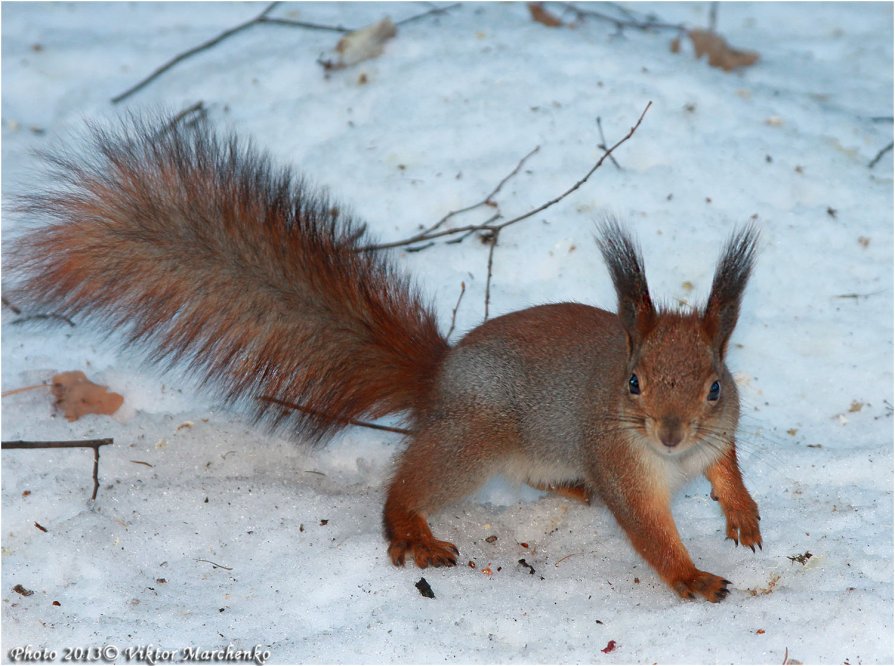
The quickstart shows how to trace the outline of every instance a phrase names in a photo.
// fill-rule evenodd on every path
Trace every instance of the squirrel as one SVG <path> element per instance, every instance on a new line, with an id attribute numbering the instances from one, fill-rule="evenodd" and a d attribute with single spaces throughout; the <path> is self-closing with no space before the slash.
<path id="1" fill-rule="evenodd" d="M 19 211 L 43 221 L 14 241 L 10 262 L 25 301 L 66 317 L 78 315 L 124 333 L 126 344 L 141 347 L 151 361 L 188 368 L 228 401 L 252 399 L 256 417 L 275 425 L 289 425 L 297 435 L 318 443 L 358 419 L 403 413 L 411 433 L 388 486 L 384 510 L 384 528 L 391 563 L 402 566 L 409 557 L 420 567 L 455 565 L 459 552 L 453 543 L 433 537 L 427 517 L 470 494 L 496 473 L 589 503 L 598 497 L 605 503 L 642 558 L 681 596 L 718 602 L 728 595 L 729 580 L 696 568 L 678 533 L 670 508 L 671 495 L 688 479 L 704 473 L 726 519 L 726 538 L 754 550 L 762 545 L 758 508 L 743 483 L 735 451 L 740 399 L 724 360 L 756 254 L 758 230 L 750 225 L 735 231 L 723 249 L 705 306 L 691 309 L 657 307 L 650 296 L 640 247 L 615 219 L 602 222 L 597 241 L 618 296 L 617 312 L 571 302 L 540 305 L 487 320 L 452 346 L 438 328 L 436 315 L 417 289 L 386 254 L 367 250 L 371 240 L 365 225 L 289 168 L 276 168 L 268 155 L 233 136 L 217 134 L 204 123 L 186 126 L 134 117 L 111 129 L 93 126 L 86 154 L 58 151 L 46 154 L 57 186 L 20 198 Z"/>

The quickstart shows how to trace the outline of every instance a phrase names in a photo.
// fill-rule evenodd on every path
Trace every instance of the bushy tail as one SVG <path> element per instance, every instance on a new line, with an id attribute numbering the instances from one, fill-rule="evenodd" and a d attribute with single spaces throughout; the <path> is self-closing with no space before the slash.
<path id="1" fill-rule="evenodd" d="M 83 316 L 124 333 L 129 343 L 142 344 L 152 361 L 170 365 L 184 364 L 229 400 L 250 399 L 258 416 L 278 422 L 287 419 L 302 435 L 318 440 L 344 426 L 350 420 L 421 408 L 448 345 L 437 329 L 436 317 L 404 275 L 379 253 L 357 251 L 370 242 L 363 225 L 288 169 L 275 169 L 266 155 L 232 137 L 220 138 L 203 125 L 182 128 L 133 118 L 113 130 L 92 128 L 88 154 L 75 156 L 59 151 L 47 156 L 56 190 L 24 197 L 21 209 L 51 223 L 32 229 L 16 242 L 7 258 L 31 303 L 70 317 Z M 284 408 L 276 402 L 303 405 L 303 410 Z"/>

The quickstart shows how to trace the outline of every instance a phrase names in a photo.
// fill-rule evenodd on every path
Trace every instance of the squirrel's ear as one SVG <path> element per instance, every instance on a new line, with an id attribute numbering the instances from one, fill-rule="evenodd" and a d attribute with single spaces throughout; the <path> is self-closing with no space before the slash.
<path id="1" fill-rule="evenodd" d="M 614 284 L 618 299 L 618 316 L 628 336 L 629 352 L 633 353 L 654 326 L 656 317 L 656 312 L 649 294 L 641 252 L 636 244 L 615 219 L 607 219 L 599 225 L 599 236 L 597 241 Z"/>
<path id="2" fill-rule="evenodd" d="M 736 325 L 743 293 L 751 273 L 754 263 L 759 232 L 754 226 L 749 225 L 733 233 L 727 243 L 716 268 L 710 295 L 702 315 L 703 326 L 720 358 L 724 357 L 728 341 Z"/>

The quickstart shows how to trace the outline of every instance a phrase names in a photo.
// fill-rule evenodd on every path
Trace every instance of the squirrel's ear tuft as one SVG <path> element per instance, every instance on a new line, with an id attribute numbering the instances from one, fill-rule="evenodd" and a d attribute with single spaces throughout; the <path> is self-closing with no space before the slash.
<path id="1" fill-rule="evenodd" d="M 716 268 L 710 295 L 702 315 L 704 328 L 720 358 L 724 357 L 728 341 L 736 325 L 743 293 L 754 265 L 759 235 L 757 228 L 752 225 L 747 225 L 733 233 L 727 243 Z"/>
<path id="2" fill-rule="evenodd" d="M 612 279 L 618 298 L 618 316 L 628 336 L 629 352 L 635 351 L 655 324 L 656 312 L 650 297 L 641 252 L 637 245 L 614 218 L 608 218 L 598 226 L 599 234 L 597 241 Z"/>

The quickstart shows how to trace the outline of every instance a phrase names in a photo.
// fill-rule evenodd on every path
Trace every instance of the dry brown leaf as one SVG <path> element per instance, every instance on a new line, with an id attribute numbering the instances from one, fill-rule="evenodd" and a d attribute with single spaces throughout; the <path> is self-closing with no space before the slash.
<path id="1" fill-rule="evenodd" d="M 397 34 L 396 26 L 387 16 L 379 22 L 349 33 L 342 37 L 334 48 L 339 55 L 337 62 L 326 61 L 322 63 L 326 69 L 341 69 L 378 56 L 382 54 L 385 43 Z"/>
<path id="2" fill-rule="evenodd" d="M 82 371 L 70 371 L 57 374 L 52 379 L 51 391 L 56 400 L 55 405 L 62 410 L 67 420 L 74 421 L 87 414 L 113 414 L 122 404 L 124 400 L 123 396 L 113 392 L 108 391 L 106 387 L 91 382 Z"/>
<path id="3" fill-rule="evenodd" d="M 537 22 L 549 27 L 562 27 L 563 25 L 562 21 L 546 10 L 540 2 L 529 2 L 527 5 L 532 19 Z"/>
<path id="4" fill-rule="evenodd" d="M 718 34 L 708 30 L 694 29 L 687 32 L 693 45 L 696 58 L 700 59 L 704 55 L 708 55 L 708 62 L 710 66 L 717 67 L 729 72 L 735 69 L 752 65 L 759 60 L 759 54 L 752 51 L 741 51 L 733 48 Z"/>

